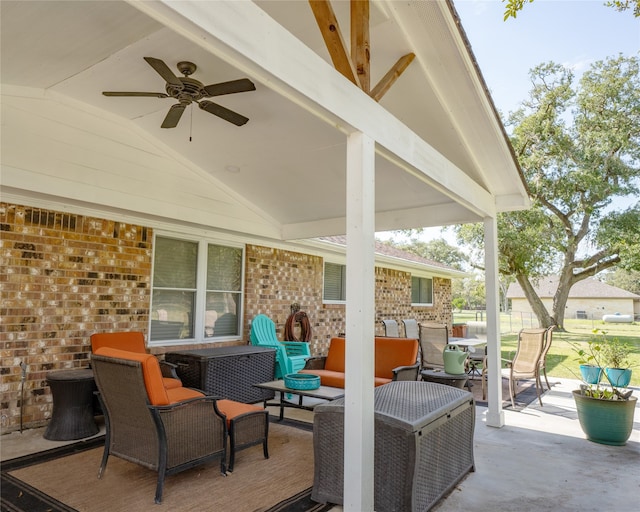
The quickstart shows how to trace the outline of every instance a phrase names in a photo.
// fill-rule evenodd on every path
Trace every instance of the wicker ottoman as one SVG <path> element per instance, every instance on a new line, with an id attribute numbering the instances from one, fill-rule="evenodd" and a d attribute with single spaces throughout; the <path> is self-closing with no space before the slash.
<path id="1" fill-rule="evenodd" d="M 375 436 L 374 505 L 377 512 L 427 511 L 470 471 L 474 471 L 473 438 L 475 419 L 475 403 L 471 393 L 449 386 L 429 382 L 399 381 L 376 387 L 375 392 Z M 343 460 L 344 398 L 315 407 L 314 424 L 314 483 L 311 499 L 321 503 L 343 504 Z"/>

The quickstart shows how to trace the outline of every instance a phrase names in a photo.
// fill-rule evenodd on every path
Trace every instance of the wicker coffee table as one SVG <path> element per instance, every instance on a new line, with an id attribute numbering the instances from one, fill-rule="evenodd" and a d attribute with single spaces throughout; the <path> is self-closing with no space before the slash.
<path id="1" fill-rule="evenodd" d="M 254 386 L 264 389 L 279 392 L 280 396 L 279 406 L 280 408 L 279 420 L 283 420 L 285 407 L 295 408 L 309 410 L 313 410 L 314 406 L 303 405 L 303 397 L 308 397 L 322 400 L 329 401 L 344 397 L 344 389 L 326 386 L 322 386 L 313 390 L 302 390 L 287 388 L 283 380 L 278 380 L 256 384 Z M 287 394 L 299 396 L 298 403 L 287 401 L 285 397 Z M 265 399 L 264 404 L 265 408 L 269 405 Z"/>

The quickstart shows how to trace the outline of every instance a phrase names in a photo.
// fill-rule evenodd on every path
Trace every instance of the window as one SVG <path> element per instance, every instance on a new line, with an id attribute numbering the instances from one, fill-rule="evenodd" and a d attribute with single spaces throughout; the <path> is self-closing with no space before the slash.
<path id="1" fill-rule="evenodd" d="M 325 263 L 324 268 L 324 288 L 323 299 L 327 301 L 346 301 L 346 266 L 344 265 L 332 263 Z"/>
<path id="2" fill-rule="evenodd" d="M 243 250 L 239 248 L 199 241 L 172 238 L 157 236 L 155 240 L 151 317 L 150 342 L 166 340 L 216 338 L 236 336 L 240 333 L 239 320 L 242 301 L 242 286 Z"/>
<path id="3" fill-rule="evenodd" d="M 412 276 L 411 281 L 412 286 L 411 291 L 411 300 L 412 304 L 426 304 L 430 305 L 433 304 L 433 286 L 432 279 Z"/>

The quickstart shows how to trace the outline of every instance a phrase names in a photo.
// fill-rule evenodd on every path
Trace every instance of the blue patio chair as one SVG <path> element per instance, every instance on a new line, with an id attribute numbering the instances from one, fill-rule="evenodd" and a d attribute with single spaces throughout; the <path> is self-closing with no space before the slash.
<path id="1" fill-rule="evenodd" d="M 296 373 L 305 366 L 306 359 L 310 357 L 310 353 L 309 344 L 305 342 L 285 341 L 279 341 L 277 337 L 274 323 L 270 318 L 262 314 L 258 314 L 252 321 L 250 337 L 251 343 L 255 346 L 272 347 L 276 348 L 276 360 L 275 379 L 281 379 L 285 374 Z"/>

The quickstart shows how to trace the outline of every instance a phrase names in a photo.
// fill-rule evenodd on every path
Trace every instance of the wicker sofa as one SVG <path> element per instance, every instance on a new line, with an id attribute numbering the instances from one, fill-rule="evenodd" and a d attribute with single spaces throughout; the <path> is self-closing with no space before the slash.
<path id="1" fill-rule="evenodd" d="M 375 358 L 374 385 L 378 386 L 397 380 L 417 380 L 419 366 L 417 362 L 418 348 L 418 343 L 416 339 L 405 338 L 375 337 Z M 345 338 L 336 337 L 331 339 L 327 356 L 314 357 L 307 359 L 304 369 L 299 373 L 308 373 L 320 376 L 322 386 L 345 388 Z"/>

